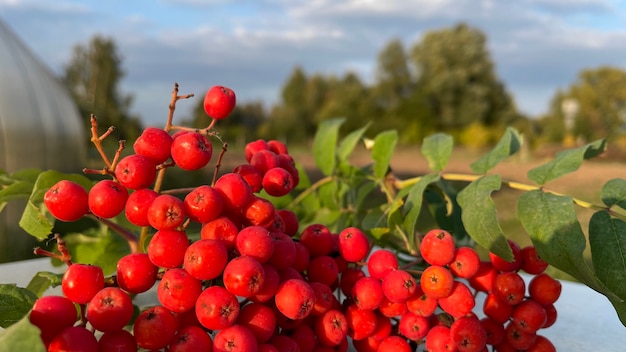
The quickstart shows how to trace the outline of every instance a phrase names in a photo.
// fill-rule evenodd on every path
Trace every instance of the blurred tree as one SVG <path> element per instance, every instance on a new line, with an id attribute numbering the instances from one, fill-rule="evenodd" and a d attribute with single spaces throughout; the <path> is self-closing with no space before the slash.
<path id="1" fill-rule="evenodd" d="M 403 45 L 399 39 L 393 39 L 385 46 L 378 56 L 376 76 L 376 84 L 374 90 L 377 103 L 386 110 L 397 108 L 400 104 L 410 96 L 415 85 L 410 70 L 408 62 L 408 58 Z"/>
<path id="2" fill-rule="evenodd" d="M 486 37 L 480 30 L 471 28 L 463 23 L 452 28 L 428 32 L 412 49 L 412 59 L 418 75 L 417 85 L 424 90 L 433 112 L 434 122 L 438 130 L 459 131 L 475 122 L 488 126 L 497 126 L 508 125 L 518 117 L 512 99 L 496 76 L 493 64 L 486 46 Z"/>
<path id="3" fill-rule="evenodd" d="M 552 135 L 563 138 L 566 125 L 562 106 L 565 99 L 574 99 L 578 104 L 578 110 L 574 118 L 573 135 L 588 141 L 611 136 L 621 132 L 626 120 L 626 71 L 615 67 L 603 66 L 596 68 L 582 70 L 579 74 L 577 81 L 564 91 L 558 91 L 552 101 L 550 113 L 546 118 L 545 125 L 561 131 L 549 131 Z"/>
<path id="4" fill-rule="evenodd" d="M 316 121 L 320 122 L 327 119 L 338 117 L 343 117 L 347 120 L 342 127 L 343 130 L 350 131 L 361 127 L 373 117 L 370 107 L 367 105 L 369 92 L 356 73 L 352 72 L 347 72 L 342 78 L 330 77 L 327 80 L 327 86 L 328 92 L 324 104 L 319 107 Z"/>
<path id="5" fill-rule="evenodd" d="M 72 94 L 87 129 L 90 128 L 89 115 L 93 114 L 97 117 L 100 128 L 105 129 L 111 126 L 115 126 L 116 130 L 114 134 L 118 139 L 124 139 L 131 142 L 138 136 L 142 128 L 139 118 L 130 114 L 129 110 L 133 99 L 131 95 L 126 95 L 119 92 L 119 83 L 125 74 L 121 67 L 121 59 L 118 53 L 116 45 L 112 39 L 94 35 L 88 45 L 78 45 L 74 47 L 72 58 L 65 68 L 64 75 L 62 79 Z"/>

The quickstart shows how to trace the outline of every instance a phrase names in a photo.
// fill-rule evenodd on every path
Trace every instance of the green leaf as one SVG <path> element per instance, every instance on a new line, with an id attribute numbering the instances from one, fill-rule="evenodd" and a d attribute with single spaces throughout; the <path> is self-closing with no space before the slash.
<path id="1" fill-rule="evenodd" d="M 116 264 L 119 259 L 130 252 L 129 243 L 119 235 L 103 227 L 102 229 L 94 230 L 90 232 L 69 234 L 63 237 L 66 243 L 67 248 L 72 255 L 72 261 L 87 264 L 97 265 L 101 267 L 105 275 L 110 275 L 116 272 Z"/>
<path id="2" fill-rule="evenodd" d="M 418 179 L 420 180 L 411 186 L 403 208 L 404 214 L 404 220 L 403 225 L 405 233 L 408 235 L 411 248 L 415 248 L 415 236 L 412 236 L 415 232 L 417 220 L 421 212 L 423 200 L 423 195 L 426 188 L 431 184 L 438 181 L 441 177 L 437 174 L 428 174 Z"/>
<path id="3" fill-rule="evenodd" d="M 585 235 L 577 218 L 572 197 L 562 196 L 544 192 L 540 190 L 534 190 L 523 193 L 518 200 L 518 216 L 524 228 L 529 235 L 539 255 L 553 266 L 569 274 L 588 286 L 604 294 L 611 299 L 621 300 L 603 284 L 595 274 L 588 264 L 583 255 L 586 245 Z"/>
<path id="4" fill-rule="evenodd" d="M 351 132 L 347 136 L 343 138 L 338 147 L 337 151 L 337 155 L 340 162 L 347 162 L 352 153 L 353 153 L 354 149 L 371 123 L 369 123 L 363 127 Z"/>
<path id="5" fill-rule="evenodd" d="M 39 297 L 41 297 L 46 290 L 51 287 L 55 287 L 60 286 L 63 274 L 57 274 L 50 272 L 37 272 L 33 277 L 29 283 L 26 288 L 30 291 Z"/>
<path id="6" fill-rule="evenodd" d="M 612 179 L 606 182 L 601 191 L 601 198 L 603 202 L 607 207 L 611 207 L 616 205 L 623 209 L 626 209 L 626 180 L 618 178 Z"/>
<path id="7" fill-rule="evenodd" d="M 626 223 L 622 220 L 613 218 L 605 211 L 598 211 L 592 215 L 589 225 L 589 239 L 592 257 L 592 262 L 597 276 L 610 290 L 618 295 L 621 299 L 626 299 L 626 257 Z"/>
<path id="8" fill-rule="evenodd" d="M 38 297 L 33 293 L 27 289 L 18 287 L 14 284 L 0 284 L 0 327 L 6 328 L 22 319 L 31 309 Z"/>
<path id="9" fill-rule="evenodd" d="M 83 175 L 77 174 L 65 174 L 53 170 L 40 173 L 33 188 L 19 223 L 20 227 L 33 236 L 40 240 L 47 238 L 53 228 L 54 220 L 45 210 L 43 203 L 43 198 L 46 191 L 59 181 L 66 179 L 77 183 L 83 186 L 86 190 L 90 189 L 92 183 L 88 178 Z"/>
<path id="10" fill-rule="evenodd" d="M 613 306 L 617 313 L 621 323 L 625 326 L 626 326 L 626 301 L 611 299 L 610 297 L 609 300 Z"/>
<path id="11" fill-rule="evenodd" d="M 42 170 L 38 169 L 29 168 L 27 169 L 23 169 L 16 171 L 10 175 L 13 180 L 34 183 L 42 172 Z"/>
<path id="12" fill-rule="evenodd" d="M 374 139 L 374 145 L 372 148 L 372 158 L 374 162 L 374 176 L 378 179 L 383 179 L 386 175 L 389 169 L 389 165 L 398 139 L 398 133 L 394 130 L 380 132 Z"/>
<path id="13" fill-rule="evenodd" d="M 336 151 L 340 126 L 342 125 L 346 118 L 336 118 L 323 121 L 318 128 L 313 141 L 313 154 L 316 165 L 324 175 L 328 176 L 333 173 L 337 163 L 337 159 Z"/>
<path id="14" fill-rule="evenodd" d="M 0 351 L 17 351 L 40 352 L 45 352 L 46 348 L 41 339 L 40 334 L 40 329 L 30 323 L 28 316 L 25 316 L 20 320 L 0 333 Z"/>
<path id="15" fill-rule="evenodd" d="M 606 141 L 602 139 L 593 142 L 581 147 L 573 149 L 561 151 L 555 155 L 554 159 L 546 163 L 528 171 L 528 178 L 539 185 L 543 185 L 550 181 L 575 171 L 579 168 L 583 160 L 592 158 L 602 153 L 606 147 Z"/>
<path id="16" fill-rule="evenodd" d="M 453 147 L 453 140 L 452 136 L 442 133 L 438 133 L 424 138 L 421 148 L 421 152 L 427 160 L 431 170 L 435 172 L 439 172 L 444 170 L 451 156 Z"/>
<path id="17" fill-rule="evenodd" d="M 491 193 L 500 189 L 501 185 L 501 179 L 498 174 L 484 176 L 472 182 L 459 192 L 457 196 L 457 200 L 462 210 L 462 219 L 468 234 L 477 243 L 486 249 L 507 261 L 511 261 L 514 259 L 513 254 L 497 218 L 497 211 L 494 203 L 491 197 Z"/>
<path id="18" fill-rule="evenodd" d="M 503 160 L 516 153 L 520 149 L 521 143 L 521 137 L 518 131 L 513 128 L 508 127 L 505 133 L 495 147 L 488 153 L 481 158 L 470 165 L 471 169 L 478 174 L 485 174 Z"/>

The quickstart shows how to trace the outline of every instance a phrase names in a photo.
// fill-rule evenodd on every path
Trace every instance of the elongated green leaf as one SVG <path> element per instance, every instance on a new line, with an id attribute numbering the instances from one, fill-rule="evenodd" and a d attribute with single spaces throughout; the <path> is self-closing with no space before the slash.
<path id="1" fill-rule="evenodd" d="M 0 284 L 0 326 L 6 328 L 22 319 L 30 310 L 38 297 L 27 289 L 18 287 L 14 284 Z"/>
<path id="2" fill-rule="evenodd" d="M 623 209 L 626 209 L 626 180 L 617 178 L 616 179 L 612 179 L 606 182 L 601 191 L 601 198 L 603 202 L 607 207 L 611 207 L 616 205 Z"/>
<path id="3" fill-rule="evenodd" d="M 353 131 L 343 138 L 339 144 L 337 151 L 337 155 L 340 162 L 347 162 L 352 153 L 353 153 L 354 149 L 371 123 L 369 123 L 363 127 Z"/>
<path id="4" fill-rule="evenodd" d="M 496 146 L 489 152 L 480 159 L 471 164 L 470 167 L 475 173 L 482 174 L 486 173 L 493 168 L 500 162 L 519 151 L 522 141 L 519 132 L 513 128 L 508 127 Z"/>
<path id="5" fill-rule="evenodd" d="M 529 235 L 540 256 L 555 267 L 569 274 L 590 287 L 612 299 L 620 300 L 620 298 L 608 289 L 599 279 L 587 263 L 583 255 L 586 245 L 586 239 L 576 215 L 572 198 L 567 196 L 560 196 L 538 190 L 526 192 L 519 197 L 518 204 L 518 216 L 524 228 Z"/>
<path id="6" fill-rule="evenodd" d="M 40 173 L 33 188 L 19 223 L 20 227 L 33 236 L 41 240 L 45 239 L 50 233 L 53 227 L 54 219 L 45 210 L 43 203 L 43 198 L 46 191 L 55 184 L 61 180 L 69 180 L 77 183 L 81 185 L 88 191 L 91 186 L 91 181 L 83 175 L 77 174 L 65 174 L 53 170 Z"/>
<path id="7" fill-rule="evenodd" d="M 500 189 L 501 185 L 501 179 L 498 174 L 484 176 L 472 182 L 457 194 L 457 200 L 462 210 L 462 219 L 468 234 L 477 243 L 505 260 L 510 261 L 514 259 L 513 254 L 497 218 L 497 211 L 494 203 L 491 197 L 491 193 Z"/>
<path id="8" fill-rule="evenodd" d="M 605 285 L 622 299 L 626 299 L 626 222 L 619 219 L 613 218 L 605 211 L 598 211 L 591 217 L 589 227 L 589 239 L 592 256 L 592 262 L 597 276 Z"/>
<path id="9" fill-rule="evenodd" d="M 29 283 L 26 288 L 33 293 L 39 297 L 41 297 L 46 290 L 51 287 L 56 287 L 61 285 L 62 278 L 63 274 L 57 274 L 50 272 L 39 272 L 35 274 Z"/>
<path id="10" fill-rule="evenodd" d="M 45 352 L 46 348 L 40 336 L 40 329 L 35 326 L 29 321 L 28 316 L 25 316 L 20 320 L 0 333 L 0 351 L 17 351 L 40 352 Z"/>
<path id="11" fill-rule="evenodd" d="M 317 166 L 322 173 L 327 176 L 331 175 L 333 172 L 337 163 L 337 156 L 336 151 L 340 126 L 342 125 L 346 118 L 335 118 L 337 119 L 324 120 L 319 126 L 315 135 L 313 143 L 313 155 Z"/>
<path id="12" fill-rule="evenodd" d="M 375 137 L 374 141 L 374 145 L 372 149 L 372 158 L 374 161 L 374 176 L 378 179 L 384 178 L 388 171 L 389 166 L 398 138 L 398 133 L 394 130 L 382 132 Z"/>
<path id="13" fill-rule="evenodd" d="M 424 138 L 421 148 L 421 152 L 428 162 L 429 167 L 432 171 L 437 172 L 443 171 L 449 161 L 453 147 L 453 137 L 443 133 L 438 133 Z"/>
<path id="14" fill-rule="evenodd" d="M 617 300 L 609 298 L 609 300 L 613 306 L 617 313 L 621 323 L 626 327 L 626 301 L 621 300 Z"/>
<path id="15" fill-rule="evenodd" d="M 403 227 L 405 232 L 408 236 L 411 248 L 415 248 L 415 238 L 414 234 L 418 218 L 422 209 L 423 195 L 426 188 L 431 184 L 438 181 L 440 178 L 439 174 L 428 174 L 420 178 L 418 182 L 411 186 L 403 207 L 404 217 Z"/>
<path id="16" fill-rule="evenodd" d="M 533 169 L 529 170 L 528 174 L 528 178 L 539 185 L 543 185 L 552 180 L 560 177 L 577 170 L 585 159 L 590 159 L 602 153 L 606 147 L 606 143 L 604 139 L 601 139 L 578 148 L 562 151 L 556 154 L 554 158 L 550 161 Z"/>

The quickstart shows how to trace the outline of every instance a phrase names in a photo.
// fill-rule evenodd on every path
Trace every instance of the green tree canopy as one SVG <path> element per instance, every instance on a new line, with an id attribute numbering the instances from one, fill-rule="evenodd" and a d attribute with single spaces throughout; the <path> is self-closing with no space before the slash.
<path id="1" fill-rule="evenodd" d="M 498 79 L 486 43 L 486 36 L 479 30 L 460 23 L 456 27 L 428 32 L 412 49 L 412 59 L 418 74 L 417 84 L 424 90 L 440 130 L 460 130 L 476 122 L 486 126 L 495 126 L 509 123 L 516 118 L 515 107 L 503 84 Z"/>
<path id="2" fill-rule="evenodd" d="M 554 97 L 557 102 L 556 107 L 560 107 L 564 98 L 573 98 L 578 104 L 578 111 L 575 117 L 574 130 L 574 135 L 581 136 L 589 141 L 608 136 L 617 131 L 623 126 L 626 120 L 626 70 L 614 67 L 603 66 L 601 67 L 582 70 L 579 74 L 577 80 L 560 96 Z"/>
<path id="3" fill-rule="evenodd" d="M 125 74 L 121 67 L 122 60 L 118 52 L 117 47 L 112 39 L 95 35 L 87 45 L 76 45 L 73 51 L 72 58 L 65 68 L 63 79 L 77 104 L 80 113 L 84 118 L 86 128 L 90 127 L 89 116 L 93 113 L 97 118 L 101 128 L 116 127 L 115 135 L 120 139 L 131 141 L 137 138 L 142 128 L 139 118 L 130 114 L 129 109 L 133 100 L 131 95 L 123 94 L 119 91 L 119 83 Z"/>

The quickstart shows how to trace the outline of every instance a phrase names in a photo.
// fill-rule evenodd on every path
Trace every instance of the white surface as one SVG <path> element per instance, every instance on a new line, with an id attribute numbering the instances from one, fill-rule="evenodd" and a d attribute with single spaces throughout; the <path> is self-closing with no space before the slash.
<path id="1" fill-rule="evenodd" d="M 552 327 L 542 330 L 539 333 L 549 338 L 555 345 L 558 351 L 583 351 L 620 352 L 626 350 L 626 329 L 619 320 L 611 304 L 605 297 L 583 285 L 569 282 L 562 282 L 563 286 L 561 296 L 555 305 L 558 313 L 557 321 Z M 21 287 L 25 287 L 36 272 L 41 271 L 62 272 L 64 268 L 53 268 L 48 258 L 37 259 L 5 264 L 0 264 L 0 283 L 15 283 Z M 137 304 L 141 305 L 155 302 L 155 297 L 149 293 L 138 296 Z M 485 297 L 481 293 L 480 297 Z"/>

